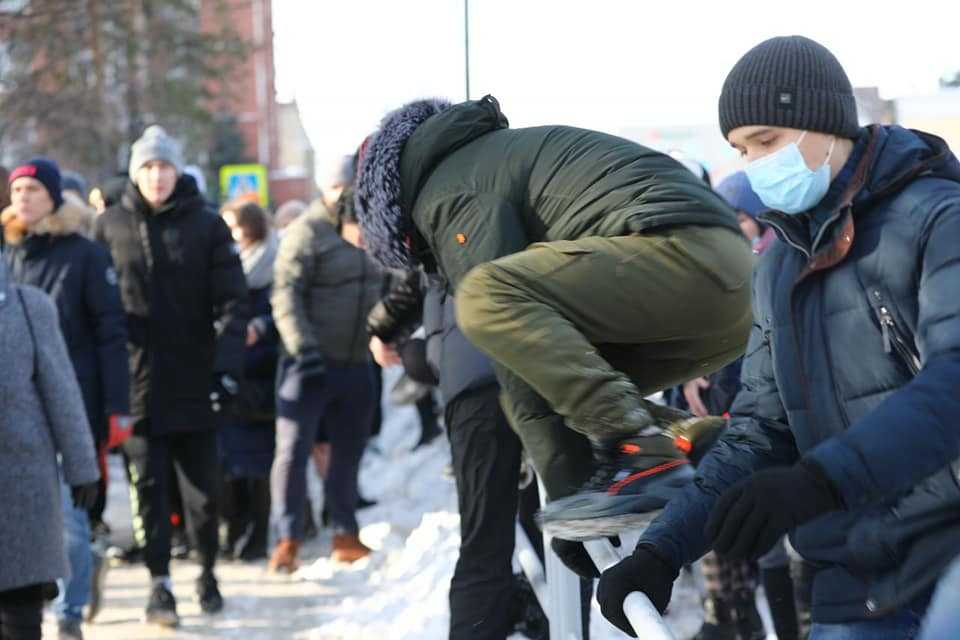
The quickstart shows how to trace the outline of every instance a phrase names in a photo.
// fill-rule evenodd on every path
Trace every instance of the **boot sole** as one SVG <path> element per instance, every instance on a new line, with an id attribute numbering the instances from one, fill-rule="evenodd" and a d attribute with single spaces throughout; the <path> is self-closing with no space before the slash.
<path id="1" fill-rule="evenodd" d="M 549 503 L 537 515 L 537 520 L 544 531 L 556 537 L 571 540 L 587 540 L 595 538 L 616 535 L 628 529 L 646 528 L 667 503 L 690 483 L 695 474 L 688 464 L 665 472 L 645 484 L 641 494 L 613 495 L 603 492 L 582 493 L 565 497 Z"/>
<path id="2" fill-rule="evenodd" d="M 542 531 L 549 536 L 572 541 L 586 541 L 618 535 L 627 531 L 642 533 L 663 510 L 658 510 L 645 513 L 630 513 L 613 516 L 576 520 L 559 520 L 542 524 Z"/>

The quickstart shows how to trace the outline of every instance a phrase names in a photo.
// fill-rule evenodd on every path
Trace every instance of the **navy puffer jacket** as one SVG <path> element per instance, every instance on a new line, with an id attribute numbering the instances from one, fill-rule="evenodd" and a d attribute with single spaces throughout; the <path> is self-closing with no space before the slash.
<path id="1" fill-rule="evenodd" d="M 69 196 L 57 211 L 40 221 L 28 235 L 21 235 L 11 212 L 3 217 L 8 221 L 4 231 L 6 248 L 4 255 L 12 281 L 38 287 L 50 295 L 56 305 L 60 326 L 81 391 L 95 443 L 101 444 L 107 441 L 109 415 L 130 413 L 126 319 L 109 251 L 83 234 L 89 217 L 94 215 L 79 201 Z"/>
<path id="2" fill-rule="evenodd" d="M 754 274 L 754 326 L 743 367 L 742 390 L 734 404 L 732 425 L 698 469 L 697 481 L 649 527 L 643 538 L 678 562 L 687 562 L 707 551 L 703 525 L 718 496 L 737 480 L 761 468 L 795 463 L 801 456 L 819 463 L 841 494 L 846 508 L 817 518 L 790 533 L 795 548 L 818 568 L 814 583 L 813 618 L 820 623 L 841 622 L 880 616 L 926 595 L 960 547 L 960 292 L 960 164 L 941 139 L 901 128 L 873 126 L 864 131 L 846 168 L 847 180 L 835 180 L 824 201 L 834 205 L 812 244 L 805 216 L 765 215 L 781 239 L 763 255 Z"/>

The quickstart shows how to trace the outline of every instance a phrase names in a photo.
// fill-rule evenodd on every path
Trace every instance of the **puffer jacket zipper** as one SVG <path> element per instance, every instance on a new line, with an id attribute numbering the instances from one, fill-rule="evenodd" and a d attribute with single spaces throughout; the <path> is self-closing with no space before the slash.
<path id="1" fill-rule="evenodd" d="M 921 368 L 921 362 L 919 356 L 911 346 L 898 325 L 880 289 L 873 289 L 871 295 L 874 301 L 874 309 L 879 321 L 883 339 L 884 351 L 889 355 L 897 355 L 914 376 L 918 374 Z"/>

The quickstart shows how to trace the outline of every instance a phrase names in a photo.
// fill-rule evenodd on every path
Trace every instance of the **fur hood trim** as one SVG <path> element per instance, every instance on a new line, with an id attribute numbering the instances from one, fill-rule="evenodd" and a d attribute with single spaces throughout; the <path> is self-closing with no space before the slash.
<path id="1" fill-rule="evenodd" d="M 410 269 L 416 262 L 411 247 L 412 221 L 410 211 L 403 211 L 401 204 L 400 160 L 404 146 L 419 126 L 431 117 L 449 108 L 452 104 L 442 99 L 429 99 L 412 102 L 388 114 L 383 120 L 377 132 L 367 140 L 362 148 L 355 192 L 355 207 L 358 221 L 362 229 L 369 254 L 374 261 L 387 268 Z"/>
<path id="2" fill-rule="evenodd" d="M 28 232 L 35 234 L 49 234 L 55 236 L 63 236 L 75 233 L 88 237 L 92 235 L 93 224 L 96 215 L 93 209 L 89 207 L 81 200 L 72 193 L 63 193 L 64 202 L 54 213 L 47 216 L 28 230 L 19 220 L 11 206 L 4 210 L 0 217 L 0 223 L 3 227 L 5 241 L 12 245 L 18 245 L 22 243 Z"/>

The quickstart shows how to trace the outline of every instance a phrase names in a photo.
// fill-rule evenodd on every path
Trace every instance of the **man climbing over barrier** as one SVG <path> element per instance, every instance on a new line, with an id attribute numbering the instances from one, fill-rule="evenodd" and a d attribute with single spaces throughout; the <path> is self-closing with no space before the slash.
<path id="1" fill-rule="evenodd" d="M 750 326 L 749 297 L 751 254 L 730 207 L 708 187 L 672 158 L 618 137 L 570 127 L 552 126 L 510 130 L 496 100 L 489 96 L 453 106 L 440 100 L 415 101 L 388 115 L 362 148 L 356 192 L 358 216 L 371 257 L 386 266 L 408 268 L 418 264 L 443 276 L 456 298 L 458 324 L 466 337 L 495 361 L 505 410 L 543 480 L 551 501 L 543 510 L 544 527 L 560 537 L 585 538 L 610 534 L 648 519 L 694 474 L 684 452 L 690 444 L 676 430 L 704 426 L 683 421 L 688 416 L 645 402 L 644 395 L 715 370 L 742 354 Z"/>

